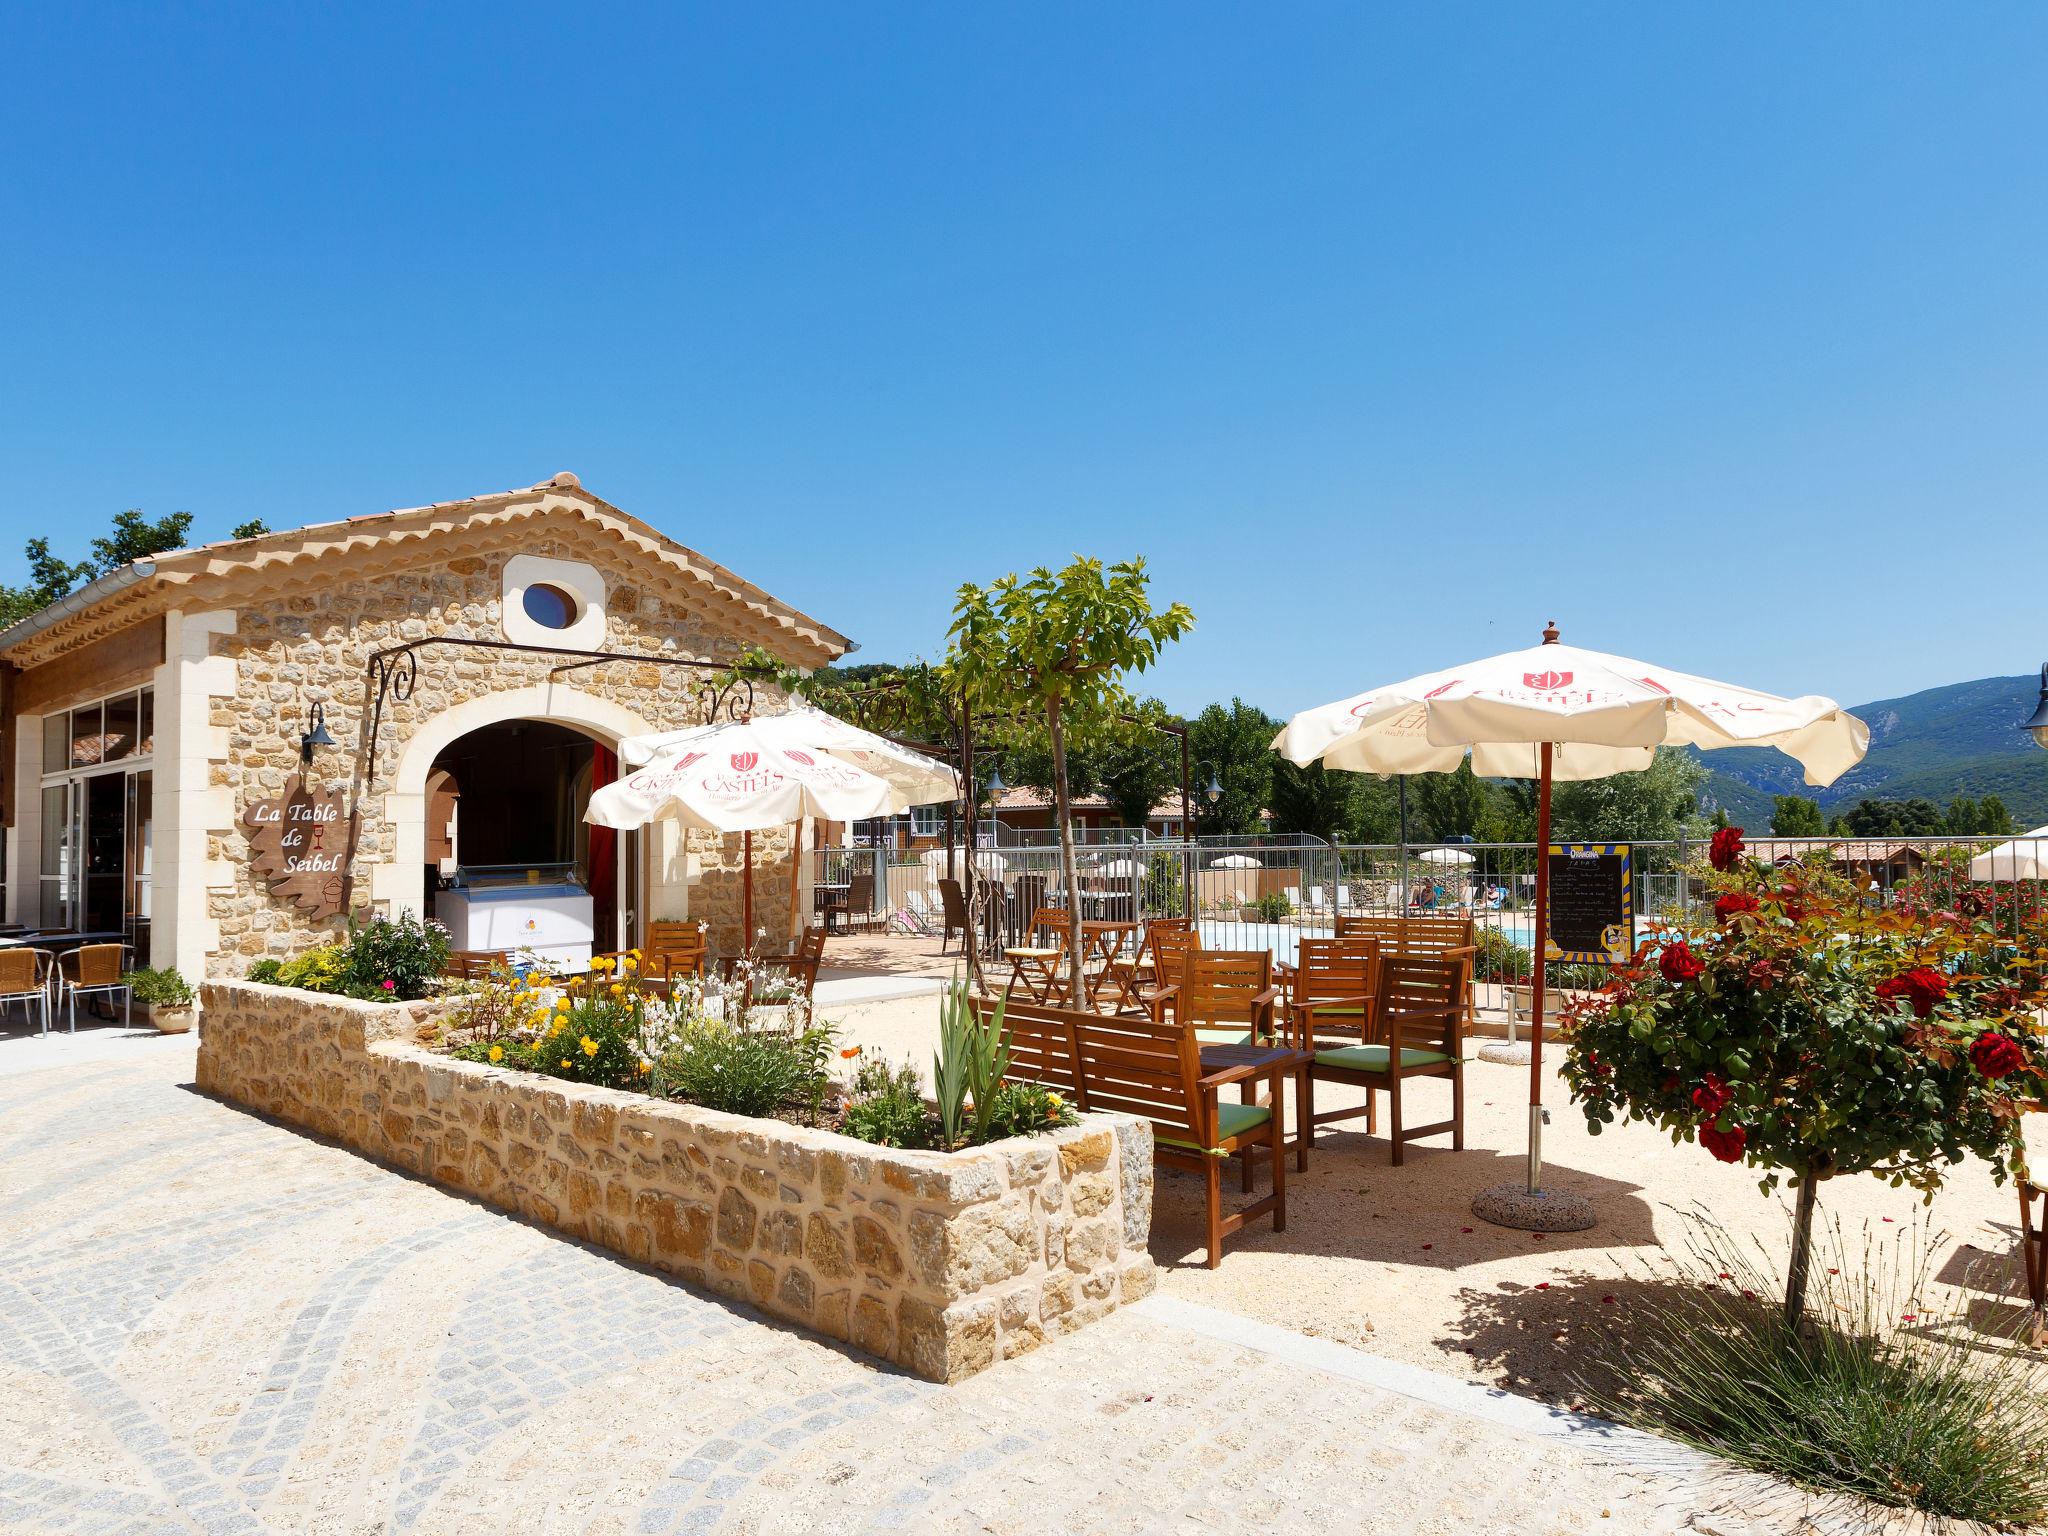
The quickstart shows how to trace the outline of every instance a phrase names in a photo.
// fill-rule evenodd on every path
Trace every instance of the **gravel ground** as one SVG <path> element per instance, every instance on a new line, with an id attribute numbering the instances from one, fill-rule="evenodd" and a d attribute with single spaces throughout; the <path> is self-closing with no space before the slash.
<path id="1" fill-rule="evenodd" d="M 1631 1309 L 1668 1299 L 1692 1212 L 1704 1208 L 1735 1238 L 1779 1266 L 1788 1246 L 1790 1201 L 1760 1193 L 1756 1175 L 1642 1125 L 1611 1128 L 1594 1138 L 1554 1075 L 1545 1090 L 1552 1117 L 1545 1144 L 1546 1183 L 1591 1199 L 1599 1224 L 1587 1232 L 1541 1236 L 1491 1226 L 1471 1215 L 1470 1199 L 1488 1186 L 1524 1177 L 1528 1069 L 1474 1061 L 1467 1069 L 1466 1151 L 1452 1152 L 1447 1137 L 1408 1145 L 1404 1167 L 1391 1167 L 1387 1142 L 1359 1131 L 1325 1130 L 1304 1174 L 1288 1174 L 1288 1230 L 1278 1235 L 1264 1222 L 1228 1241 L 1220 1269 L 1203 1268 L 1201 1190 L 1195 1178 L 1161 1170 L 1151 1247 L 1167 1294 L 1550 1401 L 1573 1402 L 1589 1367 L 1588 1333 L 1626 1320 Z M 1936 1246 L 1929 1294 L 1911 1299 L 1921 1312 L 1966 1313 L 1965 1325 L 1987 1334 L 2015 1329 L 2022 1319 L 2017 1196 L 1975 1161 L 1958 1165 L 1932 1204 L 1868 1175 L 1833 1180 L 1822 1190 L 1821 1220 L 1839 1224 L 1847 1249 L 1860 1263 L 1866 1240 L 1886 1251 L 1926 1242 Z M 917 1060 L 928 1077 L 936 1038 L 936 1001 L 911 999 L 832 1012 L 846 1040 Z M 1410 1086 L 1413 1121 L 1448 1117 L 1449 1085 L 1426 1080 Z M 2029 1116 L 2035 1167 L 2048 1166 L 2048 1116 Z M 1344 1089 L 1323 1084 L 1317 1102 L 1341 1103 Z"/>

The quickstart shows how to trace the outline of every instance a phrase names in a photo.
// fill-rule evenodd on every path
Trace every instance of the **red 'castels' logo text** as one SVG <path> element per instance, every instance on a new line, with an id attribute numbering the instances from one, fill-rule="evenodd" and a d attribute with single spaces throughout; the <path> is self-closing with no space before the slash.
<path id="1" fill-rule="evenodd" d="M 1552 692 L 1569 687 L 1573 680 L 1573 673 L 1569 671 L 1549 671 L 1523 674 L 1524 685 L 1533 691 L 1542 692 Z"/>
<path id="2" fill-rule="evenodd" d="M 751 771 L 756 765 L 758 761 L 758 754 L 750 752 L 731 753 L 729 760 L 734 771 L 744 773 Z"/>

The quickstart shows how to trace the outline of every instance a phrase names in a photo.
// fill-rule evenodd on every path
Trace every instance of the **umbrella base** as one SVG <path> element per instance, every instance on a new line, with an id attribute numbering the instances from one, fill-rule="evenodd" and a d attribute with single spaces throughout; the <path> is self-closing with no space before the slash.
<path id="1" fill-rule="evenodd" d="M 1492 1041 L 1478 1046 L 1477 1058 L 1490 1063 L 1527 1066 L 1531 1061 L 1532 1051 L 1530 1044 L 1525 1040 L 1516 1042 Z"/>
<path id="2" fill-rule="evenodd" d="M 1543 1232 L 1569 1232 L 1587 1230 L 1597 1224 L 1592 1205 L 1585 1197 L 1554 1190 L 1530 1190 L 1524 1181 L 1493 1186 L 1474 1197 L 1471 1208 L 1474 1215 L 1492 1224 L 1519 1230 Z"/>

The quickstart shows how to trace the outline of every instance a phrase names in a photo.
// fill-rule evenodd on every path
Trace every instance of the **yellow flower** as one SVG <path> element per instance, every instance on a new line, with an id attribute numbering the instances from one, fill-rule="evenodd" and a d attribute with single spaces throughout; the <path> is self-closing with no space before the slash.
<path id="1" fill-rule="evenodd" d="M 1055 1110 L 1063 1106 L 1064 1102 L 1061 1096 L 1055 1092 L 1048 1092 L 1047 1096 L 1047 1100 L 1050 1106 Z"/>
<path id="2" fill-rule="evenodd" d="M 597 1042 L 586 1035 L 581 1040 L 581 1045 L 586 1056 L 595 1056 L 600 1048 Z"/>
<path id="3" fill-rule="evenodd" d="M 636 969 L 638 963 L 636 958 L 630 955 L 621 962 L 621 967 L 625 972 L 630 973 Z"/>
<path id="4" fill-rule="evenodd" d="M 504 1053 L 502 1047 L 493 1044 L 488 1053 L 490 1062 L 495 1063 L 502 1061 Z"/>
<path id="5" fill-rule="evenodd" d="M 642 1075 L 651 1072 L 651 1063 L 643 1060 L 638 1065 L 638 1070 Z"/>
<path id="6" fill-rule="evenodd" d="M 550 1037 L 558 1035 L 563 1031 L 565 1024 L 562 1019 L 557 1018 L 549 1032 Z"/>
<path id="7" fill-rule="evenodd" d="M 570 1067 L 572 1062 L 567 1058 L 563 1058 L 560 1062 L 561 1067 L 566 1069 Z"/>
<path id="8" fill-rule="evenodd" d="M 609 988 L 610 994 L 614 997 L 620 997 L 624 995 L 625 989 L 620 983 L 614 983 Z"/>

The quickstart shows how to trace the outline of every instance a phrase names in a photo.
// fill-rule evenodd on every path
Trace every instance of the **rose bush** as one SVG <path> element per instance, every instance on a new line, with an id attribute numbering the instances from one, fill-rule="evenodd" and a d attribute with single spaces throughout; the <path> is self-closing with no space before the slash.
<path id="1" fill-rule="evenodd" d="M 1650 1121 L 1718 1159 L 1758 1167 L 1765 1192 L 1787 1177 L 1800 1194 L 1786 1302 L 1788 1318 L 1800 1315 L 1816 1186 L 1835 1174 L 1871 1172 L 1931 1196 L 1949 1166 L 1972 1154 L 1985 1159 L 2001 1182 L 2023 1155 L 2018 1124 L 2024 1102 L 2048 1096 L 2048 1034 L 2041 1017 L 2048 960 L 2048 917 L 1924 908 L 1873 910 L 1840 878 L 1818 863 L 1770 869 L 1744 857 L 1741 829 L 1718 831 L 1709 854 L 1716 924 L 1710 932 L 1681 934 L 1658 927 L 1600 994 L 1568 1007 L 1569 1037 L 1561 1070 L 1593 1133 L 1621 1119 Z"/>

